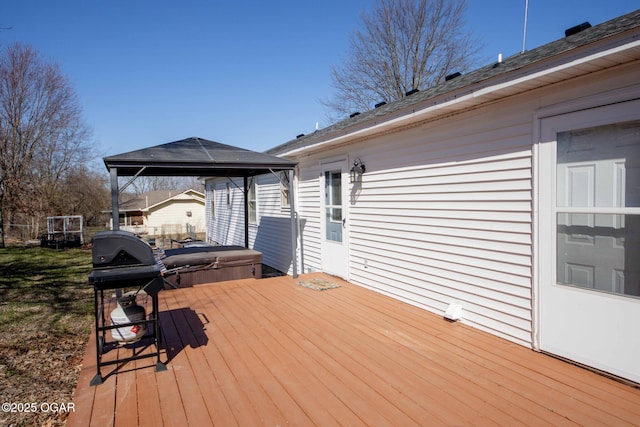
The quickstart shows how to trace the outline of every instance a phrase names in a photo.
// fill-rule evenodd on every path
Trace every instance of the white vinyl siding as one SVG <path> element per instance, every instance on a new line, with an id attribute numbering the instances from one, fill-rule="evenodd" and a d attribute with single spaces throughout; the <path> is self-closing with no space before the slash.
<path id="1" fill-rule="evenodd" d="M 226 178 L 207 179 L 208 191 L 213 191 L 215 198 L 213 201 L 215 212 L 215 221 L 210 221 L 207 231 L 207 241 L 223 245 L 237 245 L 244 246 L 244 198 L 242 189 L 243 183 L 242 179 L 238 179 L 231 181 Z M 210 207 L 207 207 L 207 214 L 211 214 Z"/>
<path id="2" fill-rule="evenodd" d="M 534 237 L 533 150 L 537 135 L 535 129 L 537 111 L 584 97 L 586 93 L 605 93 L 637 82 L 637 66 L 580 78 L 492 102 L 469 111 L 315 151 L 309 150 L 297 157 L 299 171 L 295 201 L 301 225 L 302 261 L 299 265 L 302 272 L 321 270 L 321 211 L 323 192 L 321 185 L 321 164 L 346 158 L 350 166 L 357 157 L 367 166 L 360 185 L 349 185 L 345 229 L 349 236 L 349 280 L 442 316 L 450 303 L 457 302 L 463 306 L 463 322 L 528 347 L 533 346 L 532 297 L 534 290 Z M 276 251 L 284 251 L 289 235 L 273 224 L 258 231 L 261 240 L 276 248 L 270 258 L 276 260 Z M 260 206 L 272 205 L 266 213 L 261 210 L 259 224 L 263 224 L 264 216 L 278 216 L 279 187 L 270 190 L 260 188 Z M 279 263 L 288 261 L 280 253 Z"/>
<path id="3" fill-rule="evenodd" d="M 531 317 L 531 152 L 523 151 L 504 156 L 478 159 L 460 163 L 390 172 L 387 177 L 377 173 L 370 174 L 350 212 L 351 264 L 350 276 L 352 281 L 399 298 L 437 313 L 444 313 L 448 304 L 456 300 L 464 306 L 465 322 L 523 343 L 530 339 Z"/>
<path id="4" fill-rule="evenodd" d="M 280 195 L 281 187 L 278 178 L 271 174 L 255 176 L 258 213 L 257 222 L 249 224 L 249 246 L 262 253 L 263 263 L 284 272 L 291 272 L 291 231 L 290 208 L 281 206 Z M 236 179 L 231 182 L 226 178 L 211 178 L 207 182 L 208 201 L 214 203 L 215 215 L 210 214 L 207 230 L 207 241 L 223 245 L 244 245 L 244 201 L 242 191 L 243 179 Z M 226 205 L 227 183 L 230 190 L 230 206 Z"/>
<path id="5" fill-rule="evenodd" d="M 290 209 L 281 206 L 281 185 L 278 177 L 270 173 L 256 177 L 258 186 L 259 223 L 254 229 L 255 235 L 252 241 L 253 248 L 263 253 L 263 263 L 286 273 L 292 273 L 291 229 Z"/>
<path id="6" fill-rule="evenodd" d="M 531 155 L 531 113 L 512 105 L 506 105 L 503 112 L 484 115 L 477 112 L 465 114 L 465 127 L 457 125 L 463 118 L 459 116 L 372 139 L 348 147 L 349 159 L 359 157 L 367 167 L 360 186 L 350 188 L 347 221 L 350 243 L 350 281 L 440 314 L 444 313 L 449 303 L 457 301 L 464 305 L 464 322 L 528 346 L 531 339 L 532 194 Z M 319 165 L 323 158 L 344 155 L 344 151 L 336 150 L 307 158 L 300 163 L 301 172 L 298 195 L 300 217 L 306 222 L 303 237 L 305 258 L 304 271 L 320 270 L 320 210 Z"/>
<path id="7" fill-rule="evenodd" d="M 160 204 L 151 208 L 146 214 L 147 218 L 146 226 L 150 235 L 159 235 L 163 233 L 179 236 L 186 235 L 187 231 L 187 224 L 196 228 L 196 232 L 201 232 L 205 231 L 205 210 L 204 201 L 200 202 L 190 197 L 183 198 L 175 198 L 165 203 Z M 191 212 L 191 216 L 188 216 L 187 212 Z"/>
<path id="8" fill-rule="evenodd" d="M 533 239 L 534 201 L 532 177 L 535 114 L 539 108 L 584 96 L 586 87 L 595 92 L 608 90 L 631 82 L 633 69 L 606 77 L 594 76 L 494 102 L 488 106 L 364 140 L 300 158 L 300 177 L 298 196 L 300 217 L 306 222 L 303 238 L 305 259 L 303 271 L 320 270 L 320 211 L 319 165 L 327 159 L 347 156 L 350 164 L 357 156 L 367 167 L 360 186 L 349 188 L 350 199 L 347 216 L 350 250 L 350 281 L 442 315 L 450 303 L 457 302 L 463 306 L 463 322 L 523 345 L 532 346 Z"/>
<path id="9" fill-rule="evenodd" d="M 297 192 L 297 202 L 299 215 L 301 222 L 301 239 L 304 255 L 301 267 L 302 272 L 321 271 L 321 231 L 322 227 L 321 222 L 321 198 L 320 181 L 321 170 L 319 162 L 315 158 L 313 162 L 308 158 L 300 161 L 299 167 L 300 173 Z"/>

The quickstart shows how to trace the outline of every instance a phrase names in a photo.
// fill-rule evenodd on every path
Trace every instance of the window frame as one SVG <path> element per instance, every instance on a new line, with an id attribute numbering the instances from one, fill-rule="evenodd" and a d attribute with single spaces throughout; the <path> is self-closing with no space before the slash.
<path id="1" fill-rule="evenodd" d="M 248 215 L 248 223 L 254 225 L 258 223 L 258 197 L 257 180 L 252 177 L 249 181 L 247 191 Z"/>

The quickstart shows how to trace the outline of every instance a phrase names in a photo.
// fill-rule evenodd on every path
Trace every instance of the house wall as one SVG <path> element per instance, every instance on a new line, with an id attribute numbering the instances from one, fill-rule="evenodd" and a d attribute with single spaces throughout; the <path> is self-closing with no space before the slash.
<path id="1" fill-rule="evenodd" d="M 164 226 L 165 233 L 168 229 L 182 230 L 178 233 L 185 236 L 187 232 L 186 223 L 196 227 L 196 232 L 204 232 L 206 224 L 204 203 L 196 201 L 190 197 L 187 199 L 172 199 L 170 202 L 161 204 L 155 207 L 151 208 L 146 218 L 146 223 L 149 234 L 161 234 Z M 191 211 L 192 217 L 187 216 L 187 211 Z"/>
<path id="2" fill-rule="evenodd" d="M 347 158 L 349 166 L 357 156 L 367 166 L 361 185 L 349 188 L 350 197 L 346 222 L 349 235 L 349 281 L 441 315 L 452 301 L 460 302 L 464 309 L 463 322 L 525 346 L 532 346 L 532 300 L 534 277 L 535 238 L 534 151 L 537 134 L 537 111 L 581 99 L 591 94 L 602 93 L 637 84 L 638 63 L 630 64 L 497 101 L 476 109 L 348 144 L 298 157 L 297 209 L 301 222 L 302 272 L 321 270 L 321 163 Z M 274 227 L 262 232 L 262 240 L 279 241 L 285 227 Z M 268 214 L 259 207 L 259 216 Z M 268 203 L 260 197 L 259 205 Z"/>
<path id="3" fill-rule="evenodd" d="M 321 268 L 320 211 L 321 204 L 320 165 L 325 159 L 348 158 L 350 164 L 358 156 L 368 168 L 360 188 L 349 188 L 352 199 L 348 209 L 348 227 L 350 247 L 348 280 L 442 315 L 450 302 L 457 301 L 464 306 L 464 322 L 520 344 L 532 346 L 532 311 L 534 203 L 532 173 L 532 150 L 536 136 L 536 112 L 543 108 L 568 102 L 593 94 L 636 84 L 638 63 L 502 100 L 475 110 L 323 152 L 300 158 L 299 213 L 306 223 L 303 235 L 305 271 Z"/>
<path id="4" fill-rule="evenodd" d="M 458 127 L 455 135 L 451 131 L 453 124 L 416 129 L 408 134 L 409 157 L 394 160 L 398 164 L 392 164 L 382 156 L 359 155 L 371 171 L 349 215 L 352 244 L 350 263 L 351 280 L 423 307 L 437 313 L 444 313 L 448 304 L 456 300 L 463 303 L 465 320 L 473 324 L 480 324 L 519 340 L 528 340 L 530 332 L 531 232 L 531 153 L 526 134 L 529 125 L 508 120 L 513 111 L 507 108 L 500 113 L 501 120 L 492 120 L 491 116 L 467 117 L 476 129 L 473 134 L 468 134 Z M 382 138 L 380 148 L 393 146 L 398 141 L 386 141 Z M 420 166 L 400 167 L 403 163 L 422 162 Z"/>
<path id="5" fill-rule="evenodd" d="M 281 188 L 279 178 L 270 173 L 255 177 L 257 186 L 256 192 L 257 202 L 257 222 L 249 225 L 249 246 L 262 253 L 263 263 L 285 272 L 291 272 L 291 233 L 290 208 L 281 206 Z M 244 208 L 243 179 L 215 178 L 206 180 L 208 222 L 207 231 L 207 241 L 223 245 L 245 245 L 244 228 Z M 227 184 L 229 184 L 230 204 L 227 204 Z"/>
<path id="6" fill-rule="evenodd" d="M 222 245 L 239 245 L 244 246 L 244 211 L 243 192 L 241 189 L 243 185 L 242 179 L 233 180 L 225 178 L 216 178 L 212 179 L 208 179 L 205 184 L 208 205 L 206 209 L 208 215 L 214 215 L 207 229 L 207 241 Z M 227 203 L 227 192 L 229 192 L 229 198 Z M 210 204 L 213 200 L 213 208 Z"/>
<path id="7" fill-rule="evenodd" d="M 348 165 L 358 156 L 367 168 L 360 187 L 351 187 L 347 221 L 349 237 L 349 277 L 350 281 L 440 314 L 444 313 L 448 304 L 457 300 L 464 305 L 465 322 L 522 343 L 531 341 L 531 254 L 532 206 L 531 114 L 515 101 L 490 112 L 475 111 L 463 115 L 371 139 L 352 145 L 346 150 L 337 150 L 306 158 L 300 163 L 299 213 L 307 221 L 303 238 L 306 271 L 320 269 L 321 248 L 320 233 L 320 163 L 326 158 L 348 157 Z"/>
<path id="8" fill-rule="evenodd" d="M 258 224 L 250 225 L 251 239 L 252 248 L 263 253 L 263 263 L 284 272 L 292 274 L 291 226 L 290 208 L 282 205 L 281 184 L 279 178 L 272 174 L 257 176 L 258 219 Z"/>

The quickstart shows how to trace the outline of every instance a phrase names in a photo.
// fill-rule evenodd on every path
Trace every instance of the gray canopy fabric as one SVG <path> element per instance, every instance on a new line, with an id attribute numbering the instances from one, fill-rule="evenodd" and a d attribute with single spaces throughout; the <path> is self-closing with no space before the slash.
<path id="1" fill-rule="evenodd" d="M 244 178 L 245 236 L 245 246 L 248 247 L 248 177 L 269 173 L 284 172 L 289 174 L 289 190 L 291 206 L 291 226 L 293 275 L 297 278 L 297 239 L 298 229 L 295 210 L 293 185 L 296 162 L 270 155 L 240 148 L 196 137 L 181 140 L 103 158 L 105 164 L 111 176 L 113 230 L 119 229 L 119 193 L 118 176 L 132 177 L 131 182 L 139 176 L 190 176 L 213 177 L 240 177 Z"/>
<path id="2" fill-rule="evenodd" d="M 104 162 L 109 170 L 117 167 L 119 176 L 231 176 L 236 177 L 260 175 L 271 171 L 294 170 L 296 162 L 274 156 L 232 146 L 196 137 L 189 138 L 104 158 Z"/>

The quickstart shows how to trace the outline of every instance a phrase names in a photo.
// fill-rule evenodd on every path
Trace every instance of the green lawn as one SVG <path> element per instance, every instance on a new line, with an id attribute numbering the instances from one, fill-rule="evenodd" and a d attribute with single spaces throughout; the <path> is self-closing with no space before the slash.
<path id="1" fill-rule="evenodd" d="M 34 413 L 0 411 L 0 425 L 63 425 L 67 415 L 44 411 L 52 403 L 68 403 L 72 401 L 80 366 L 93 321 L 93 289 L 88 283 L 88 276 L 91 270 L 91 251 L 86 249 L 74 249 L 58 250 L 42 248 L 11 247 L 0 249 L 0 403 L 35 403 L 38 410 Z"/>

